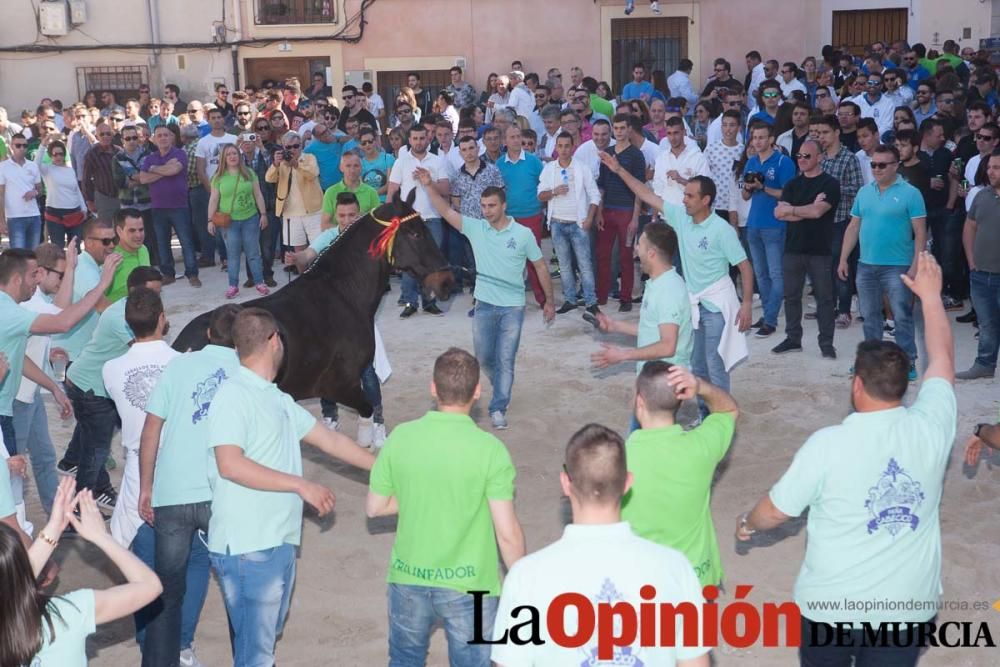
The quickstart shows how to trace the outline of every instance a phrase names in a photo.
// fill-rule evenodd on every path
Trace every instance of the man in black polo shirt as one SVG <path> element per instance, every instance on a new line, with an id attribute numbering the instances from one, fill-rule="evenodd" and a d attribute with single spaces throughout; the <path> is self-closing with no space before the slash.
<path id="1" fill-rule="evenodd" d="M 802 295 L 806 274 L 812 283 L 817 306 L 817 318 L 819 329 L 818 341 L 823 358 L 836 359 L 836 351 L 833 345 L 834 333 L 834 320 L 831 245 L 834 217 L 840 197 L 840 186 L 837 179 L 824 172 L 821 166 L 822 150 L 818 142 L 812 139 L 806 139 L 795 156 L 800 173 L 784 186 L 774 217 L 787 223 L 785 250 L 783 258 L 786 339 L 771 351 L 776 354 L 802 351 Z"/>
<path id="2" fill-rule="evenodd" d="M 925 195 L 925 204 L 927 215 L 927 227 L 932 240 L 932 251 L 942 270 L 943 284 L 943 299 L 946 310 L 957 310 L 962 308 L 961 296 L 963 291 L 961 276 L 962 231 L 963 225 L 952 220 L 952 210 L 954 203 L 950 196 L 949 173 L 953 157 L 952 153 L 945 147 L 946 137 L 945 121 L 935 117 L 924 120 L 920 125 L 921 145 L 918 155 L 929 176 L 929 189 Z"/>
<path id="3" fill-rule="evenodd" d="M 342 101 L 345 106 L 338 123 L 338 129 L 345 132 L 348 119 L 357 119 L 359 122 L 359 126 L 366 124 L 370 126 L 374 129 L 378 127 L 375 117 L 368 110 L 364 108 L 364 95 L 358 91 L 356 87 L 352 85 L 345 85 L 342 90 Z"/>

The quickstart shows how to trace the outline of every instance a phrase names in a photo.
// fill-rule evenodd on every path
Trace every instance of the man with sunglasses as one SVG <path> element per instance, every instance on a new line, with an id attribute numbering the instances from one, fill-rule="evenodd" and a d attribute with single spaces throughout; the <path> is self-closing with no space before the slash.
<path id="1" fill-rule="evenodd" d="M 227 86 L 223 83 L 217 83 L 215 86 L 215 92 L 216 98 L 214 102 L 217 109 L 222 110 L 227 126 L 232 125 L 235 120 L 235 111 L 234 107 L 229 101 L 230 92 Z"/>
<path id="2" fill-rule="evenodd" d="M 250 102 L 242 101 L 234 105 L 234 114 L 235 122 L 232 129 L 237 134 L 254 133 L 254 111 Z"/>
<path id="3" fill-rule="evenodd" d="M 186 105 L 186 111 L 189 119 L 199 130 L 199 136 L 204 137 L 212 132 L 212 126 L 205 119 L 205 112 L 203 104 L 197 100 L 193 100 Z"/>
<path id="4" fill-rule="evenodd" d="M 785 324 L 786 339 L 771 350 L 776 354 L 802 351 L 802 295 L 807 275 L 812 286 L 817 305 L 818 341 L 823 358 L 836 359 L 836 351 L 833 345 L 835 325 L 834 320 L 831 244 L 834 218 L 840 198 L 840 185 L 836 179 L 822 170 L 823 151 L 818 141 L 807 138 L 800 146 L 795 156 L 800 173 L 785 185 L 775 210 L 775 218 L 787 223 L 783 265 Z"/>
<path id="5" fill-rule="evenodd" d="M 894 108 L 901 106 L 910 106 L 914 99 L 915 95 L 914 90 L 907 85 L 907 74 L 902 68 L 894 67 L 886 70 L 883 74 L 885 86 L 885 90 L 884 97 L 888 99 L 892 102 Z"/>
<path id="6" fill-rule="evenodd" d="M 919 130 L 924 120 L 933 116 L 937 113 L 937 108 L 935 99 L 936 89 L 935 83 L 933 79 L 929 79 L 920 82 L 916 87 L 914 112 L 915 120 Z"/>
<path id="7" fill-rule="evenodd" d="M 883 78 L 883 73 L 872 72 L 867 75 L 865 92 L 852 100 L 861 108 L 861 117 L 874 119 L 878 127 L 879 135 L 891 130 L 895 105 L 892 99 L 882 94 Z"/>
<path id="8" fill-rule="evenodd" d="M 918 89 L 918 87 L 921 82 L 931 77 L 931 73 L 919 63 L 920 58 L 914 50 L 909 50 L 904 53 L 902 67 L 907 76 L 907 84 L 915 93 Z"/>
<path id="9" fill-rule="evenodd" d="M 303 152 L 301 135 L 289 130 L 281 139 L 281 150 L 276 150 L 272 156 L 273 163 L 265 175 L 265 181 L 276 184 L 276 214 L 283 219 L 285 242 L 294 247 L 297 252 L 305 249 L 321 232 L 321 216 L 323 192 L 320 186 L 320 170 L 315 156 Z"/>
<path id="10" fill-rule="evenodd" d="M 871 166 L 876 181 L 860 188 L 851 212 L 851 221 L 845 234 L 838 267 L 838 276 L 845 281 L 848 276 L 848 257 L 860 241 L 860 254 L 856 282 L 861 313 L 864 318 L 864 337 L 866 341 L 881 341 L 883 336 L 883 297 L 887 297 L 894 318 L 896 341 L 910 359 L 909 381 L 917 380 L 916 361 L 917 353 L 913 315 L 913 294 L 900 277 L 903 272 L 912 278 L 916 273 L 918 257 L 925 246 L 927 211 L 923 197 L 918 189 L 907 183 L 898 174 L 899 154 L 895 147 L 882 145 L 874 150 Z"/>
<path id="11" fill-rule="evenodd" d="M 344 107 L 337 126 L 342 132 L 346 132 L 346 123 L 349 118 L 356 118 L 360 124 L 367 124 L 373 127 L 377 127 L 377 121 L 370 111 L 364 108 L 364 96 L 354 85 L 347 85 L 343 87 L 341 97 Z"/>
<path id="12" fill-rule="evenodd" d="M 119 195 L 114 179 L 112 169 L 113 162 L 118 150 L 114 145 L 115 131 L 109 123 L 101 122 L 95 132 L 98 141 L 85 155 L 83 170 L 83 193 L 89 210 L 101 219 L 110 220 L 114 212 L 120 208 Z"/>
<path id="13" fill-rule="evenodd" d="M 139 142 L 139 128 L 133 124 L 121 129 L 122 149 L 117 152 L 112 163 L 112 174 L 118 189 L 118 198 L 122 207 L 134 209 L 140 212 L 148 238 L 147 246 L 150 256 L 157 256 L 151 211 L 152 207 L 149 186 L 140 180 L 141 165 L 151 150 Z M 124 296 L 124 281 L 120 286 L 120 296 Z"/>
<path id="14" fill-rule="evenodd" d="M 28 142 L 23 134 L 19 133 L 14 135 L 10 144 L 10 158 L 0 162 L 0 234 L 9 234 L 10 247 L 29 249 L 37 245 L 40 240 L 42 226 L 40 209 L 37 200 L 42 191 L 41 173 L 36 163 L 27 159 L 27 150 Z"/>
<path id="15" fill-rule="evenodd" d="M 362 179 L 365 183 L 374 188 L 379 196 L 380 202 L 385 203 L 388 186 L 388 177 L 395 160 L 392 154 L 383 150 L 377 132 L 374 128 L 366 127 L 359 130 L 359 146 L 361 150 L 362 170 Z"/>
<path id="16" fill-rule="evenodd" d="M 770 126 L 774 127 L 777 112 L 782 103 L 783 97 L 780 84 L 776 81 L 771 79 L 767 79 L 760 84 L 759 88 L 760 106 L 758 111 L 749 118 L 749 123 L 756 121 L 760 121 L 765 123 Z"/>
<path id="17" fill-rule="evenodd" d="M 324 192 L 333 185 L 341 181 L 344 176 L 339 165 L 344 152 L 344 142 L 350 137 L 336 129 L 336 125 L 325 122 L 316 123 L 312 130 L 312 140 L 306 144 L 304 153 L 314 156 L 318 165 L 320 186 Z M 346 113 L 341 117 L 346 119 Z"/>

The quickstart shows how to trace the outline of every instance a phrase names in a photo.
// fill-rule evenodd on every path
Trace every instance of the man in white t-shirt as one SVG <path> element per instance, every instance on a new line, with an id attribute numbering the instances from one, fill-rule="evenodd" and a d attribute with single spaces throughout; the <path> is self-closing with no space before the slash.
<path id="1" fill-rule="evenodd" d="M 601 647 L 596 636 L 589 637 L 580 648 L 565 648 L 554 643 L 544 620 L 536 630 L 543 643 L 515 644 L 509 641 L 510 628 L 523 624 L 528 615 L 514 612 L 528 606 L 538 610 L 537 618 L 546 619 L 553 599 L 564 593 L 583 594 L 596 606 L 600 602 L 632 605 L 638 618 L 638 604 L 692 604 L 700 610 L 703 603 L 701 587 L 689 560 L 680 552 L 636 536 L 627 522 L 621 520 L 621 502 L 633 479 L 627 470 L 624 443 L 618 434 L 599 424 L 589 424 L 573 435 L 566 448 L 565 463 L 559 478 L 563 494 L 569 497 L 574 522 L 566 527 L 560 540 L 516 562 L 505 579 L 495 623 L 493 641 L 508 640 L 493 647 L 491 658 L 500 667 L 543 665 L 547 667 L 577 667 L 582 664 L 635 664 L 689 667 L 709 667 L 709 649 L 698 644 L 686 645 L 682 638 L 693 631 L 676 615 L 677 647 L 641 646 L 638 640 L 630 646 Z M 576 613 L 562 614 L 564 634 L 577 637 L 580 628 Z M 640 596 L 640 589 L 648 586 L 656 589 L 653 597 Z M 661 637 L 658 626 L 648 634 Z M 690 394 L 693 388 L 676 388 Z"/>
<path id="2" fill-rule="evenodd" d="M 389 201 L 398 191 L 405 202 L 412 190 L 416 192 L 413 208 L 423 219 L 438 246 L 442 248 L 444 235 L 443 224 L 441 217 L 429 200 L 426 193 L 414 177 L 414 172 L 418 167 L 428 170 L 439 194 L 447 201 L 450 196 L 450 185 L 446 163 L 441 157 L 428 151 L 430 138 L 425 126 L 414 124 L 409 131 L 408 138 L 409 151 L 401 151 L 390 172 L 386 196 Z M 429 300 L 422 296 L 417 280 L 404 271 L 400 295 L 405 307 L 399 316 L 404 319 L 416 313 L 421 300 L 425 313 L 437 316 L 444 315 L 433 298 Z"/>
<path id="3" fill-rule="evenodd" d="M 371 82 L 364 82 L 362 86 L 362 91 L 367 99 L 367 106 L 368 110 L 375 118 L 378 125 L 375 129 L 378 133 L 381 127 L 385 127 L 385 104 L 382 97 L 373 89 Z"/>
<path id="4" fill-rule="evenodd" d="M 32 248 L 38 243 L 41 230 L 41 216 L 37 199 L 42 193 L 42 179 L 37 163 L 26 159 L 27 151 L 27 139 L 20 133 L 13 136 L 9 145 L 9 158 L 0 162 L 0 232 L 8 234 L 11 247 L 18 248 Z"/>
<path id="5" fill-rule="evenodd" d="M 59 479 L 56 464 L 56 453 L 50 436 L 47 416 L 39 385 L 23 376 L 13 404 L 14 430 L 18 441 L 16 451 L 28 454 L 42 507 L 50 515 Z M 38 314 L 56 314 L 72 302 L 77 251 L 75 244 L 70 244 L 69 259 L 66 252 L 53 243 L 45 243 L 34 249 L 38 266 L 37 286 L 32 298 L 21 304 L 22 308 Z M 26 343 L 25 356 L 50 377 L 54 377 L 50 357 L 50 353 L 60 358 L 64 370 L 68 356 L 64 349 L 51 347 L 51 335 L 31 335 Z"/>
<path id="6" fill-rule="evenodd" d="M 684 187 L 690 179 L 696 176 L 712 177 L 706 159 L 696 142 L 687 140 L 682 119 L 674 117 L 667 120 L 666 136 L 660 143 L 661 151 L 655 164 L 652 189 L 665 203 L 681 206 L 684 204 Z"/>
<path id="7" fill-rule="evenodd" d="M 789 469 L 752 511 L 741 515 L 735 536 L 745 542 L 757 531 L 771 530 L 809 508 L 805 560 L 795 583 L 794 600 L 803 612 L 801 664 L 860 664 L 914 666 L 922 648 L 906 630 L 907 624 L 933 621 L 941 593 L 941 544 L 939 508 L 944 477 L 957 427 L 953 338 L 942 300 L 942 272 L 930 252 L 921 252 L 914 279 L 904 274 L 901 279 L 922 304 L 928 363 L 916 400 L 907 408 L 901 403 L 908 387 L 909 355 L 894 342 L 866 341 L 859 345 L 851 388 L 854 412 L 841 423 L 815 432 L 797 452 Z M 899 623 L 903 630 L 886 645 L 868 645 L 863 624 Z M 849 609 L 821 609 L 818 601 L 841 600 L 879 600 L 879 606 Z M 839 639 L 844 625 L 850 633 L 845 641 L 813 646 L 808 638 L 832 631 L 835 623 Z"/>
<path id="8" fill-rule="evenodd" d="M 600 119 L 595 121 L 592 127 L 592 138 L 580 144 L 573 154 L 573 158 L 588 166 L 596 181 L 600 173 L 600 160 L 598 156 L 607 148 L 614 145 L 615 141 L 612 136 L 611 125 L 609 121 Z"/>

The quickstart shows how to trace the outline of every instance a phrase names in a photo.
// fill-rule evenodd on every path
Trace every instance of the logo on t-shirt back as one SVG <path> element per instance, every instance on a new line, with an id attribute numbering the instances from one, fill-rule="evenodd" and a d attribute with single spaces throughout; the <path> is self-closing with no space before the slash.
<path id="1" fill-rule="evenodd" d="M 149 364 L 130 369 L 126 376 L 123 389 L 125 397 L 132 406 L 140 411 L 145 411 L 148 399 L 164 368 L 160 365 Z"/>
<path id="2" fill-rule="evenodd" d="M 872 518 L 867 525 L 868 534 L 872 534 L 884 527 L 893 537 L 908 526 L 915 532 L 920 520 L 915 511 L 922 503 L 925 497 L 920 484 L 902 469 L 894 458 L 890 458 L 888 465 L 875 486 L 871 487 L 868 492 L 868 500 L 864 503 Z"/>
<path id="3" fill-rule="evenodd" d="M 228 378 L 223 368 L 219 368 L 207 378 L 196 385 L 196 388 L 191 397 L 195 405 L 195 411 L 192 416 L 192 424 L 196 424 L 206 417 L 212 400 L 222 382 Z"/>

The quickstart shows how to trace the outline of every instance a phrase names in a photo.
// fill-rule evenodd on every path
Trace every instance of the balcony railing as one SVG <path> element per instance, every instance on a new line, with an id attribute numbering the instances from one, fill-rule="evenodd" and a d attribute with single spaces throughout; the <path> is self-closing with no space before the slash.
<path id="1" fill-rule="evenodd" d="M 338 0 L 255 0 L 255 21 L 257 25 L 320 24 L 337 23 L 336 7 Z"/>

